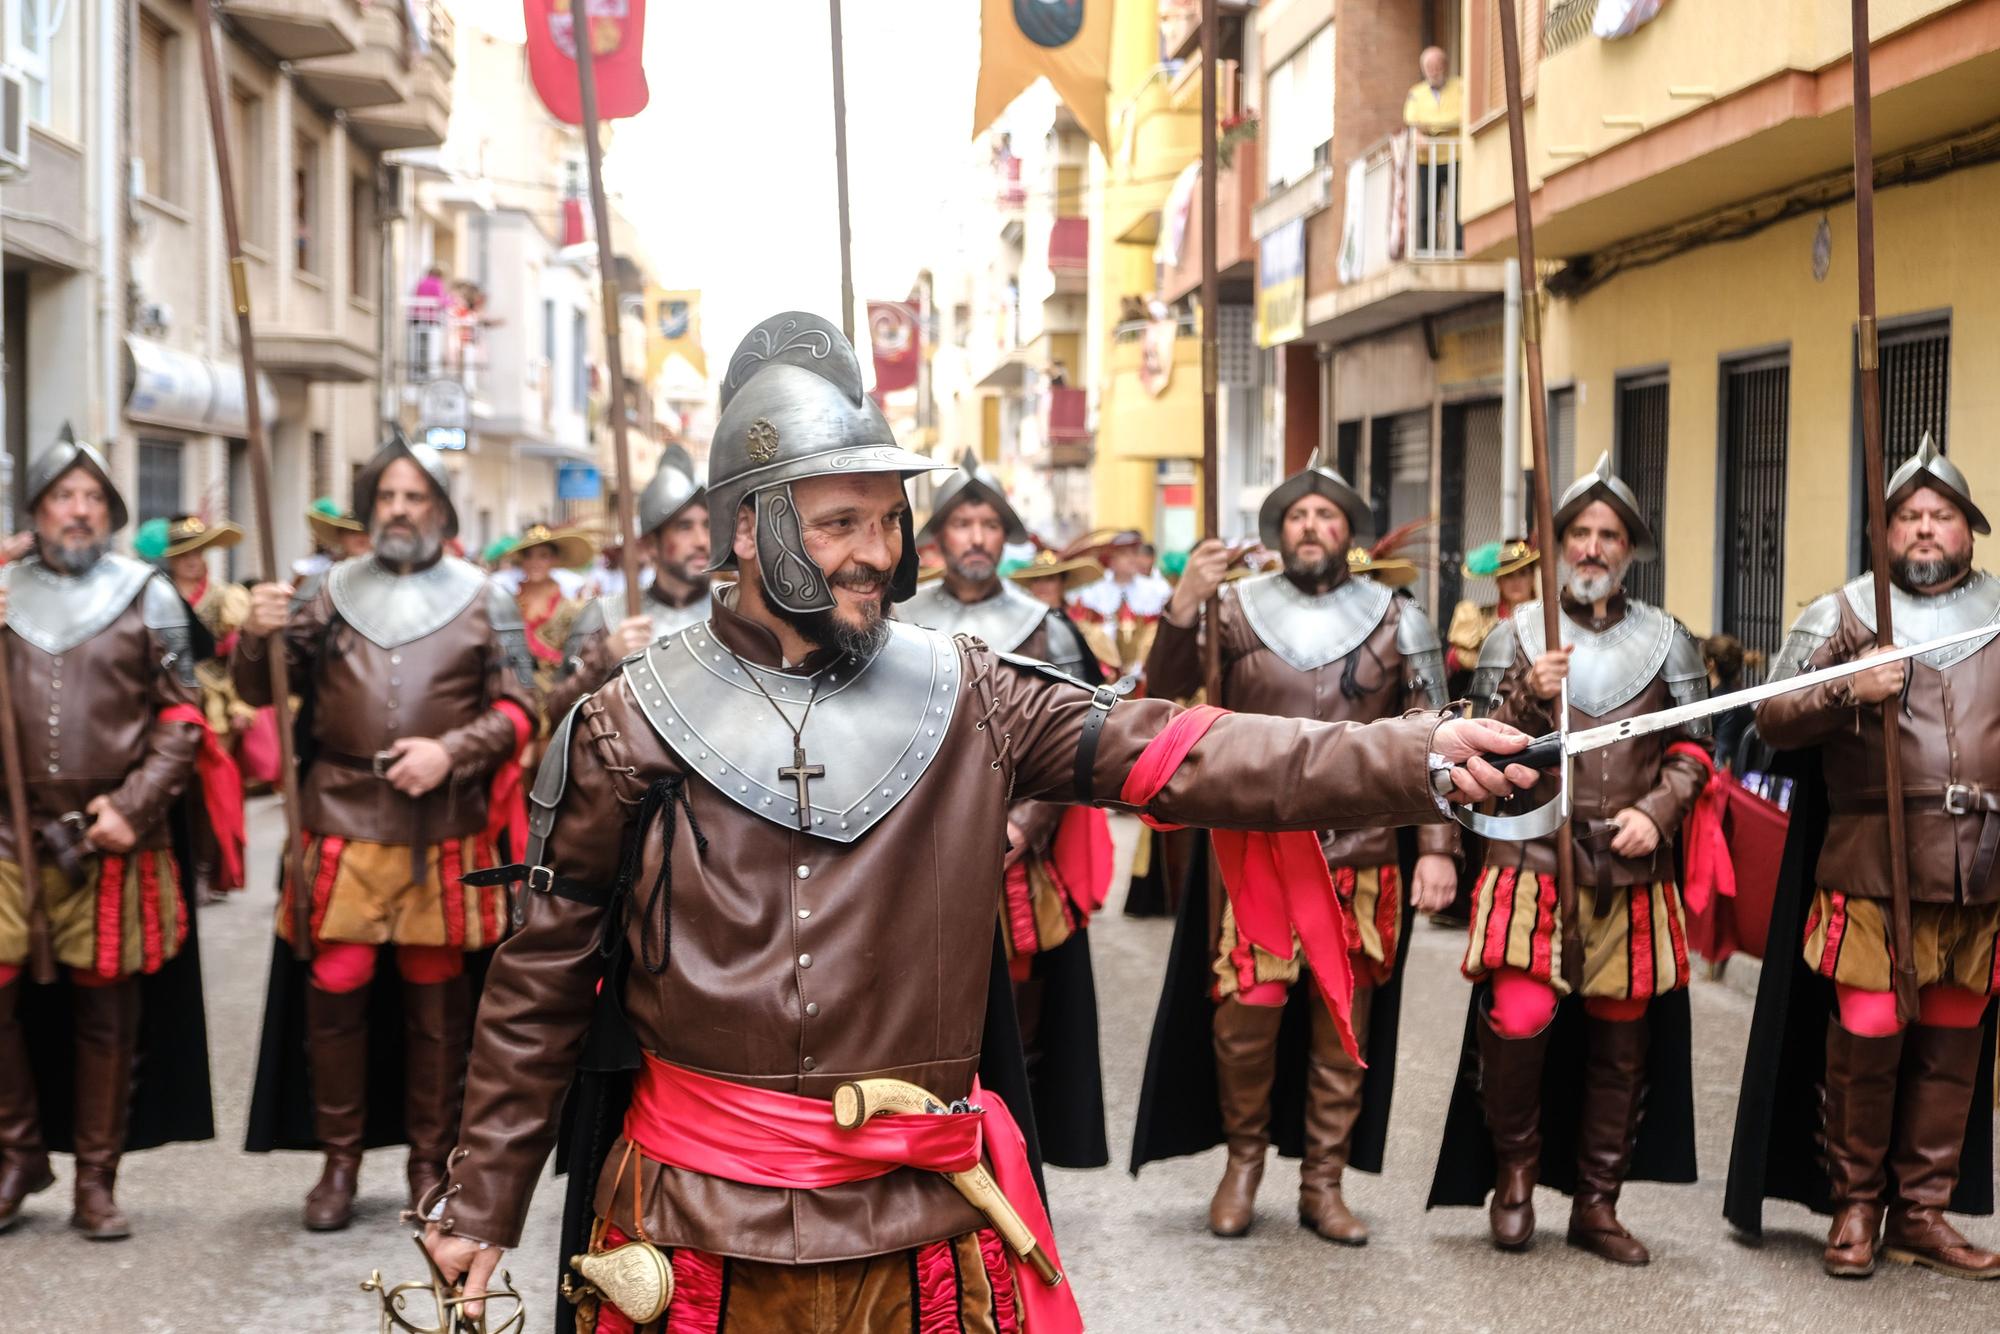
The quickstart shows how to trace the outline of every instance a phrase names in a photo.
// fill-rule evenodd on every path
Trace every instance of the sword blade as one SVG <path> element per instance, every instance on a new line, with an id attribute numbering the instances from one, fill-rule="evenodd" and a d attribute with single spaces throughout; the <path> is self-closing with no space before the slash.
<path id="1" fill-rule="evenodd" d="M 1988 624 L 1863 658 L 1695 702 L 1566 734 L 1563 749 L 1571 755 L 1589 752 L 1617 742 L 1647 735 L 1858 673 L 1870 668 L 1916 657 L 1983 636 L 1993 636 L 2000 627 Z"/>

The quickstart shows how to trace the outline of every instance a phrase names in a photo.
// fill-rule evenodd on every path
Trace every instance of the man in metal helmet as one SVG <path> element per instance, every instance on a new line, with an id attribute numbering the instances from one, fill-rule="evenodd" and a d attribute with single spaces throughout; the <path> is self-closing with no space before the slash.
<path id="1" fill-rule="evenodd" d="M 1097 1038 L 1097 1007 L 1086 928 L 1109 889 L 1111 836 L 1106 813 L 1090 807 L 1022 799 L 1009 808 L 1001 921 L 1044 1159 L 1058 1166 L 1087 1169 L 1108 1163 Z M 1051 607 L 1000 574 L 1003 547 L 1030 539 L 997 477 L 968 448 L 957 469 L 937 489 L 919 543 L 936 543 L 945 565 L 942 576 L 923 585 L 897 612 L 898 618 L 946 634 L 971 636 L 993 650 L 1041 661 L 1095 686 L 1103 680 L 1095 657 L 1060 606 Z"/>
<path id="2" fill-rule="evenodd" d="M 1548 1184 L 1559 1185 L 1574 1162 L 1568 1243 L 1615 1264 L 1645 1265 L 1650 1253 L 1619 1221 L 1616 1208 L 1625 1179 L 1692 1180 L 1693 1148 L 1686 933 L 1674 839 L 1710 775 L 1706 721 L 1605 746 L 1572 766 L 1574 918 L 1558 894 L 1557 839 L 1488 843 L 1461 972 L 1475 984 L 1467 1029 L 1480 1077 L 1455 1087 L 1452 1126 L 1476 1126 L 1482 1110 L 1489 1136 L 1446 1136 L 1431 1203 L 1474 1205 L 1487 1198 L 1492 1242 L 1502 1250 L 1523 1250 L 1534 1236 L 1533 1191 L 1545 1163 L 1565 1159 Z M 1561 575 L 1560 644 L 1546 645 L 1541 603 L 1523 603 L 1486 638 L 1470 690 L 1499 719 L 1541 733 L 1563 726 L 1585 728 L 1707 698 L 1709 678 L 1697 645 L 1675 618 L 1626 595 L 1623 578 L 1633 561 L 1654 559 L 1658 545 L 1637 496 L 1612 469 L 1608 453 L 1564 492 L 1554 509 L 1554 547 Z M 1581 1069 L 1546 1072 L 1550 1053 L 1579 1055 Z M 1574 1101 L 1566 1108 L 1545 1108 L 1544 1088 Z"/>
<path id="3" fill-rule="evenodd" d="M 46 1144 L 71 1144 L 76 1158 L 71 1226 L 95 1241 L 124 1238 L 131 1228 L 113 1193 L 125 1150 L 212 1136 L 198 951 L 192 950 L 193 905 L 185 823 L 174 811 L 193 774 L 203 732 L 188 610 L 169 579 L 146 563 L 109 552 L 110 537 L 128 517 L 102 454 L 64 431 L 60 440 L 33 458 L 25 483 L 35 549 L 0 569 L 0 649 L 8 658 L 13 714 L 0 721 L 20 738 L 30 831 L 0 819 L 0 1231 L 17 1222 L 25 1198 L 54 1184 Z M 69 986 L 31 988 L 31 931 L 44 927 L 53 959 L 68 974 Z M 41 884 L 24 884 L 22 835 L 35 843 Z"/>
<path id="4" fill-rule="evenodd" d="M 610 681 L 622 660 L 659 638 L 708 618 L 710 603 L 710 539 L 706 487 L 698 480 L 692 460 L 681 447 L 673 446 L 663 455 L 656 473 L 638 498 L 639 551 L 652 567 L 653 580 L 641 593 L 641 613 L 627 617 L 623 592 L 597 597 L 575 617 L 566 646 L 562 676 L 544 697 L 546 713 L 557 720 L 579 699 Z"/>
<path id="5" fill-rule="evenodd" d="M 1495 724 L 1420 715 L 1364 727 L 1245 716 L 1186 715 L 1167 701 L 1133 701 L 983 645 L 887 617 L 916 590 L 915 536 L 903 479 L 937 465 L 898 447 L 865 391 L 854 349 L 824 319 L 792 312 L 753 329 L 728 366 L 710 466 L 712 565 L 740 571 L 736 585 L 716 591 L 710 618 L 651 645 L 560 722 L 536 783 L 518 929 L 487 978 L 461 1131 L 447 1182 L 425 1202 L 432 1256 L 476 1298 L 515 1243 L 572 1082 L 571 1192 L 562 1255 L 632 1245 L 617 1267 L 655 1276 L 642 1292 L 573 1285 L 583 1325 L 608 1300 L 640 1324 L 659 1318 L 666 1260 L 679 1286 L 713 1293 L 743 1328 L 789 1328 L 803 1303 L 988 1331 L 1009 1290 L 1046 1334 L 1081 1328 L 1008 1106 L 1025 1107 L 1024 1081 L 995 937 L 1009 805 L 1022 797 L 1145 810 L 1161 819 L 1298 830 L 1443 819 L 1442 793 L 1500 792 L 1535 776 L 1516 764 L 1502 777 L 1473 752 L 1515 749 L 1525 738 Z M 945 1176 L 976 1157 L 982 1137 L 1001 1191 L 972 1205 Z M 1283 752 L 1295 782 L 1273 792 L 1269 756 Z M 1266 910 L 1273 886 L 1245 889 Z"/>
<path id="6" fill-rule="evenodd" d="M 1139 1125 L 1134 1164 L 1226 1141 L 1226 1168 L 1209 1204 L 1209 1228 L 1220 1237 L 1248 1232 L 1273 1126 L 1303 1125 L 1302 1141 L 1282 1134 L 1281 1149 L 1303 1157 L 1297 1218 L 1330 1242 L 1365 1245 L 1369 1230 L 1344 1201 L 1343 1176 L 1348 1165 L 1379 1172 L 1391 1087 L 1344 1050 L 1329 1014 L 1300 983 L 1301 961 L 1257 949 L 1242 938 L 1230 907 L 1212 914 L 1207 893 L 1186 896 L 1178 925 L 1188 954 L 1207 959 L 1201 995 L 1174 977 L 1159 1011 L 1162 1031 L 1150 1047 L 1148 1117 Z M 1169 698 L 1189 698 L 1202 688 L 1203 637 L 1220 634 L 1223 704 L 1235 710 L 1323 721 L 1366 722 L 1446 705 L 1442 656 L 1436 630 L 1418 603 L 1356 573 L 1350 553 L 1374 525 L 1369 506 L 1338 471 L 1315 460 L 1273 489 L 1260 510 L 1259 536 L 1284 559 L 1282 570 L 1224 583 L 1232 552 L 1217 538 L 1195 547 L 1146 661 L 1150 689 Z M 1427 912 L 1447 903 L 1456 885 L 1456 825 L 1425 825 L 1407 845 L 1388 828 L 1326 833 L 1321 848 L 1337 891 L 1358 925 L 1351 947 L 1357 1036 L 1373 1070 L 1392 1071 L 1400 994 L 1398 966 L 1407 903 Z M 1280 1050 L 1281 1020 L 1294 991 L 1312 1010 L 1308 1038 Z M 1304 1107 L 1273 1111 L 1273 1092 L 1281 1062 L 1288 1072 L 1282 1083 Z M 1181 1081 L 1184 1070 L 1205 1067 L 1199 1095 Z M 1365 1105 L 1377 1130 L 1356 1140 Z M 1205 608 L 1220 589 L 1218 619 L 1207 621 Z"/>
<path id="7" fill-rule="evenodd" d="M 307 885 L 283 884 L 249 1141 L 251 1150 L 319 1148 L 325 1164 L 302 1212 L 308 1230 L 339 1230 L 351 1223 L 363 1151 L 399 1111 L 409 1148 L 407 1183 L 415 1200 L 440 1177 L 455 1126 L 473 1003 L 464 956 L 494 948 L 506 931 L 505 889 L 470 879 L 499 860 L 489 813 L 489 787 L 534 733 L 533 666 L 518 605 L 493 578 L 443 549 L 459 527 L 446 470 L 435 450 L 406 442 L 398 433 L 355 478 L 354 511 L 368 522 L 373 552 L 335 564 L 306 599 L 284 584 L 258 584 L 231 663 L 237 689 L 254 707 L 271 703 L 267 648 L 276 643 L 288 654 L 291 688 L 302 701 L 298 722 L 301 806 Z M 402 1090 L 370 1088 L 370 1052 L 398 1040 L 378 1019 L 401 1012 Z M 370 1005 L 378 953 L 394 946 L 400 1005 Z M 295 962 L 296 895 L 311 893 L 309 966 Z M 294 1105 L 310 1087 L 312 1107 Z"/>
<path id="8" fill-rule="evenodd" d="M 2000 1278 L 2000 1253 L 1966 1239 L 1943 1215 L 1992 1213 L 1992 1078 L 1981 1057 L 1995 1046 L 1991 998 L 2000 986 L 2000 580 L 1973 565 L 1974 537 L 1991 531 L 1964 474 L 1927 437 L 1887 482 L 1892 629 L 1897 646 L 1984 626 L 1992 632 L 1923 656 L 1767 701 L 1756 712 L 1762 739 L 1781 750 L 1818 749 L 1826 800 L 1795 800 L 1785 867 L 1815 868 L 1812 881 L 1788 879 L 1779 892 L 1803 952 L 1766 962 L 1802 975 L 1792 987 L 1763 989 L 1793 997 L 1789 1009 L 1760 1001 L 1749 1048 L 1775 1057 L 1747 1063 L 1729 1193 L 1731 1222 L 1759 1231 L 1763 1196 L 1796 1199 L 1833 1212 L 1822 1267 L 1835 1277 L 1866 1277 L 1881 1257 L 1966 1279 Z M 1876 653 L 1874 583 L 1866 574 L 1810 603 L 1794 624 L 1772 672 L 1782 679 Z M 1906 855 L 1912 961 L 1919 1011 L 1906 1026 L 1893 995 L 1892 856 Z M 1881 710 L 1898 708 L 1906 849 L 1892 851 L 1886 808 Z"/>

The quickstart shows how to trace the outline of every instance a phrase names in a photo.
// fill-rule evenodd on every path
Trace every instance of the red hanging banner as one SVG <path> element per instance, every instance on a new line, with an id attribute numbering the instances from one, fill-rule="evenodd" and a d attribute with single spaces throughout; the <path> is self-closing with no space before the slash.
<path id="1" fill-rule="evenodd" d="M 875 374 L 874 394 L 879 404 L 883 395 L 911 388 L 917 383 L 921 346 L 918 312 L 913 304 L 905 301 L 871 301 L 867 303 Z"/>
<path id="2" fill-rule="evenodd" d="M 650 96 L 643 68 L 644 0 L 586 0 L 600 121 L 634 116 L 646 106 Z M 524 0 L 529 68 L 534 87 L 551 113 L 566 124 L 581 124 L 582 117 L 575 62 L 575 29 L 573 7 L 580 0 Z"/>

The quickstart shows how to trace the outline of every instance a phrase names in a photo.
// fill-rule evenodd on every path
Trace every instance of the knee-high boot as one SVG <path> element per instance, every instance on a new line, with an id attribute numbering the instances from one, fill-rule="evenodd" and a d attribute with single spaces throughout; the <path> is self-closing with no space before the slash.
<path id="1" fill-rule="evenodd" d="M 1906 1033 L 1906 1058 L 1894 1142 L 1888 1159 L 1895 1187 L 1883 1238 L 1883 1254 L 1890 1259 L 1966 1279 L 2000 1279 L 2000 1254 L 1974 1245 L 1943 1217 L 1957 1182 L 1985 1028 L 1955 1028 L 1918 1024 Z"/>
<path id="2" fill-rule="evenodd" d="M 129 976 L 110 986 L 73 988 L 73 1005 L 76 1064 L 74 1144 L 77 1165 L 71 1225 L 93 1240 L 120 1240 L 130 1235 L 129 1223 L 115 1202 L 116 1173 L 126 1140 L 140 1011 L 139 982 Z"/>
<path id="3" fill-rule="evenodd" d="M 1496 1179 L 1489 1205 L 1489 1224 L 1494 1245 L 1505 1250 L 1525 1249 L 1532 1240 L 1535 1228 L 1533 1192 L 1539 1177 L 1541 1146 L 1541 1095 L 1549 1026 L 1529 1037 L 1505 1038 L 1492 1027 L 1490 1016 L 1482 1013 L 1476 1030 L 1480 1062 L 1481 1096 L 1496 1159 Z"/>
<path id="4" fill-rule="evenodd" d="M 1361 1110 L 1364 1069 L 1342 1049 L 1333 1019 L 1320 996 L 1313 996 L 1311 1046 L 1308 1060 L 1304 1159 L 1301 1170 L 1300 1223 L 1327 1239 L 1344 1245 L 1366 1245 L 1368 1228 L 1344 1203 L 1342 1183 L 1351 1148 L 1352 1135 Z M 1374 986 L 1358 982 L 1353 992 L 1352 1025 L 1366 1057 L 1365 1044 Z"/>
<path id="5" fill-rule="evenodd" d="M 456 1141 L 470 1038 L 470 1002 L 468 980 L 463 975 L 437 984 L 403 983 L 406 1072 L 405 1119 L 409 1142 L 407 1176 L 413 1208 L 442 1180 L 449 1155 Z"/>
<path id="6" fill-rule="evenodd" d="M 25 1034 L 18 1017 L 18 1005 L 25 983 L 19 980 L 0 987 L 0 1071 L 12 1072 L 0 1081 L 0 1232 L 17 1222 L 24 1199 L 55 1184 L 40 1128 L 38 1101 L 29 1062 Z"/>
<path id="7" fill-rule="evenodd" d="M 1886 1188 L 1885 1162 L 1894 1116 L 1899 1073 L 1905 1041 L 1903 1033 L 1876 1037 L 1856 1036 L 1833 1017 L 1828 1020 L 1823 1115 L 1823 1139 L 1831 1198 L 1835 1211 L 1823 1257 L 1824 1272 L 1837 1277 L 1865 1277 L 1875 1272 Z"/>
<path id="8" fill-rule="evenodd" d="M 1226 1169 L 1210 1203 L 1209 1227 L 1216 1236 L 1233 1237 L 1247 1233 L 1253 1220 L 1255 1195 L 1262 1176 L 1267 1147 L 1278 1032 L 1283 1008 L 1245 1005 L 1232 997 L 1218 1004 L 1212 1025 L 1221 1117 L 1228 1147 Z"/>
<path id="9" fill-rule="evenodd" d="M 1644 1018 L 1616 1023 L 1592 1017 L 1586 1020 L 1588 1039 L 1582 1104 L 1577 1133 L 1577 1182 L 1567 1236 L 1568 1243 L 1618 1264 L 1643 1265 L 1650 1261 L 1649 1251 L 1617 1220 L 1616 1206 L 1634 1151 L 1647 1069 L 1650 1022 Z"/>
<path id="10" fill-rule="evenodd" d="M 329 992 L 309 983 L 306 990 L 307 1045 L 314 1105 L 315 1129 L 325 1159 L 321 1176 L 308 1195 L 303 1210 L 303 1225 L 311 1231 L 337 1231 L 351 1224 L 363 1150 L 367 1103 L 368 986 L 345 992 Z"/>

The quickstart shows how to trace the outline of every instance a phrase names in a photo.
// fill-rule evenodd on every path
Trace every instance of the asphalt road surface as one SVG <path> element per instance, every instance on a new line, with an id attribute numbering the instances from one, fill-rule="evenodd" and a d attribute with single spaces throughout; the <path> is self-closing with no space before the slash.
<path id="1" fill-rule="evenodd" d="M 1221 1151 L 1152 1166 L 1136 1181 L 1121 1169 L 1050 1173 L 1053 1210 L 1065 1259 L 1093 1331 L 1246 1331 L 1413 1330 L 1716 1331 L 1993 1329 L 2000 1321 L 2000 1285 L 1982 1286 L 1891 1265 L 1866 1283 L 1834 1283 L 1818 1271 L 1823 1223 L 1797 1206 L 1772 1205 L 1766 1244 L 1755 1250 L 1731 1240 L 1721 1218 L 1722 1180 L 1751 1001 L 1737 988 L 1706 981 L 1695 986 L 1695 1083 L 1704 1181 L 1690 1187 L 1636 1186 L 1628 1190 L 1620 1214 L 1654 1252 L 1649 1269 L 1620 1270 L 1562 1245 L 1566 1201 L 1546 1191 L 1538 1203 L 1544 1232 L 1530 1253 L 1507 1257 L 1489 1247 L 1480 1210 L 1422 1210 L 1464 1013 L 1455 934 L 1421 925 L 1412 944 L 1396 1109 L 1385 1177 L 1351 1175 L 1347 1198 L 1375 1232 L 1365 1249 L 1332 1247 L 1294 1224 L 1295 1165 L 1272 1158 L 1254 1231 L 1244 1240 L 1218 1241 L 1204 1230 L 1206 1199 L 1220 1169 Z M 270 941 L 271 889 L 267 885 L 201 914 L 219 1139 L 128 1158 L 119 1193 L 136 1231 L 126 1243 L 90 1244 L 67 1230 L 69 1160 L 60 1160 L 58 1188 L 30 1200 L 24 1220 L 0 1240 L 0 1330 L 253 1331 L 365 1334 L 378 1328 L 377 1307 L 358 1285 L 374 1268 L 392 1279 L 417 1277 L 422 1266 L 396 1216 L 403 1200 L 401 1153 L 370 1154 L 357 1225 L 341 1234 L 307 1234 L 297 1225 L 300 1201 L 317 1174 L 313 1157 L 240 1152 Z M 1123 1164 L 1170 924 L 1126 919 L 1112 911 L 1093 930 L 1114 1163 Z M 529 1298 L 528 1331 L 547 1331 L 559 1191 L 538 1195 L 522 1250 L 507 1263 Z M 253 804 L 251 867 L 273 866 L 278 826 L 269 801 Z M 1973 1239 L 2000 1245 L 2000 1225 L 1972 1219 Z"/>

